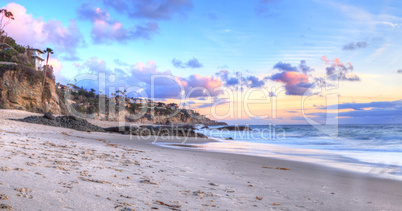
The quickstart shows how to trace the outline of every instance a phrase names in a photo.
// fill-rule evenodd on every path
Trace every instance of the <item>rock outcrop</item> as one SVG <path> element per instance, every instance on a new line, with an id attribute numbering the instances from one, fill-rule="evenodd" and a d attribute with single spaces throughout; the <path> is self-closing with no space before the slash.
<path id="1" fill-rule="evenodd" d="M 225 127 L 217 128 L 215 129 L 220 130 L 236 131 L 252 131 L 252 129 L 250 127 L 246 126 L 223 126 Z"/>
<path id="2" fill-rule="evenodd" d="M 60 101 L 58 94 L 56 92 L 55 81 L 48 77 L 45 86 L 42 86 L 42 82 L 40 79 L 29 77 L 29 75 L 21 73 L 25 70 L 19 70 L 14 68 L 10 68 L 10 70 L 5 70 L 4 66 L 0 72 L 0 108 L 5 109 L 13 109 L 24 110 L 32 112 L 44 113 L 50 111 L 55 114 L 61 114 Z"/>
<path id="3" fill-rule="evenodd" d="M 68 128 L 80 131 L 100 132 L 104 132 L 106 131 L 102 128 L 98 126 L 92 124 L 87 121 L 87 120 L 75 117 L 76 116 L 60 116 L 53 118 L 55 119 L 50 119 L 45 116 L 44 117 L 36 116 L 30 116 L 23 119 L 17 119 L 15 120 L 30 123 L 48 125 L 46 126 L 61 127 Z"/>
<path id="4" fill-rule="evenodd" d="M 125 116 L 125 120 L 129 122 L 141 123 L 146 124 L 169 125 L 175 125 L 190 124 L 192 125 L 197 124 L 201 124 L 210 126 L 227 125 L 225 122 L 220 122 L 198 115 L 193 114 L 185 110 L 180 110 L 172 114 L 167 114 L 160 111 L 156 111 L 150 114 L 145 114 L 139 118 L 135 118 L 134 115 L 127 113 L 119 114 Z"/>

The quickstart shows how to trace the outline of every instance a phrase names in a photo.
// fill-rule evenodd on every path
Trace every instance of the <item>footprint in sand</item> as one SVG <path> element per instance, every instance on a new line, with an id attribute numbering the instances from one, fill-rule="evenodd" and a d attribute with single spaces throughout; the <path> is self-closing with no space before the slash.
<path id="1" fill-rule="evenodd" d="M 13 209 L 10 205 L 4 204 L 0 204 L 0 210 L 12 210 Z"/>
<path id="2" fill-rule="evenodd" d="M 28 193 L 34 192 L 30 189 L 26 188 L 14 188 L 15 191 L 20 192 L 15 195 L 21 197 L 31 199 L 34 197 Z"/>
<path id="3" fill-rule="evenodd" d="M 0 200 L 6 200 L 10 197 L 4 194 L 0 194 Z"/>

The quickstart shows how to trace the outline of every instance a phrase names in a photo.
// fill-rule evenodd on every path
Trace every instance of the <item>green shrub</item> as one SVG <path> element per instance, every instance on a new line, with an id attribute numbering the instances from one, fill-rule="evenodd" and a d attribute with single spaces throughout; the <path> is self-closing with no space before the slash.
<path id="1" fill-rule="evenodd" d="M 5 50 L 0 50 L 0 61 L 3 61 L 10 62 L 12 57 L 18 55 L 18 52 L 16 50 L 12 49 L 9 49 Z"/>

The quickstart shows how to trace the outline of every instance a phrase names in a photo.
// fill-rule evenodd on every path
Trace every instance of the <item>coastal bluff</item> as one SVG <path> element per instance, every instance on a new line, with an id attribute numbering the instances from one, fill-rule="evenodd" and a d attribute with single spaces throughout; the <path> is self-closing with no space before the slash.
<path id="1" fill-rule="evenodd" d="M 107 121 L 123 121 L 140 124 L 172 125 L 193 124 L 202 124 L 210 126 L 227 125 L 226 123 L 212 120 L 189 109 L 181 109 L 157 108 L 146 105 L 146 112 L 139 117 L 134 118 L 138 113 L 142 104 L 132 104 L 125 102 L 124 110 L 119 110 L 118 104 L 121 103 L 118 97 L 111 98 L 107 97 L 107 104 L 100 105 L 99 95 L 81 88 L 77 90 L 70 90 L 71 98 L 67 99 L 62 89 L 60 91 L 60 85 L 56 86 L 55 80 L 53 74 L 47 74 L 45 85 L 43 87 L 43 72 L 26 66 L 8 62 L 0 62 L 0 109 L 7 109 L 22 110 L 37 113 L 43 113 L 50 112 L 56 115 L 71 115 L 87 119 L 93 119 Z M 99 107 L 105 107 L 108 112 L 110 104 L 116 108 L 114 113 L 109 112 L 105 113 L 100 112 Z"/>
<path id="2" fill-rule="evenodd" d="M 2 64 L 0 70 L 0 109 L 11 109 L 22 110 L 39 113 L 42 113 L 50 111 L 55 114 L 61 114 L 65 113 L 60 105 L 62 103 L 56 91 L 55 80 L 47 76 L 45 86 L 42 85 L 42 76 L 40 71 L 27 71 L 16 65 L 6 65 Z"/>

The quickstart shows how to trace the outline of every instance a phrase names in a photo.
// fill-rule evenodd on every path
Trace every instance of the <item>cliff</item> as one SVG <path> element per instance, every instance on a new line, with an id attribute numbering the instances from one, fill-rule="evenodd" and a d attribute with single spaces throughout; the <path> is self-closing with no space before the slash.
<path id="1" fill-rule="evenodd" d="M 41 86 L 43 78 L 42 73 L 26 67 L 17 65 L 0 64 L 0 109 L 16 109 L 39 113 L 44 113 L 50 111 L 54 114 L 68 115 L 69 113 L 63 99 L 58 96 L 64 97 L 60 91 L 56 89 L 54 78 L 47 77 L 45 86 Z M 133 105 L 126 107 L 123 111 L 119 111 L 117 105 L 115 115 L 107 113 L 105 114 L 100 114 L 99 109 L 99 95 L 87 91 L 83 89 L 76 92 L 72 92 L 72 98 L 70 101 L 75 103 L 69 105 L 70 109 L 74 108 L 71 114 L 79 117 L 92 118 L 113 121 L 118 121 L 120 118 L 129 122 L 149 124 L 173 124 L 177 125 L 182 124 L 226 125 L 226 123 L 214 121 L 190 110 L 180 110 L 176 111 L 168 109 L 157 109 L 153 110 L 149 109 L 139 118 L 134 115 L 139 113 L 138 109 L 139 105 Z M 109 101 L 104 106 L 106 111 L 109 111 L 108 105 Z"/>
<path id="2" fill-rule="evenodd" d="M 1 65 L 0 70 L 0 108 L 5 109 L 15 109 L 41 113 L 50 111 L 56 114 L 60 114 L 64 113 L 60 107 L 60 99 L 56 92 L 55 82 L 52 78 L 47 78 L 47 82 L 43 88 L 41 73 L 31 69 L 25 69 L 20 66 L 14 65 Z"/>
<path id="3" fill-rule="evenodd" d="M 142 117 L 138 119 L 132 118 L 133 114 L 124 114 L 126 121 L 131 122 L 150 124 L 166 125 L 169 124 L 177 125 L 184 124 L 202 124 L 210 126 L 227 125 L 226 123 L 222 122 L 215 121 L 203 116 L 198 115 L 187 110 L 179 110 L 174 116 L 167 110 L 156 109 L 154 112 L 150 112 L 146 114 Z"/>

